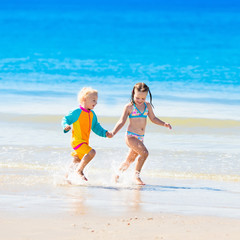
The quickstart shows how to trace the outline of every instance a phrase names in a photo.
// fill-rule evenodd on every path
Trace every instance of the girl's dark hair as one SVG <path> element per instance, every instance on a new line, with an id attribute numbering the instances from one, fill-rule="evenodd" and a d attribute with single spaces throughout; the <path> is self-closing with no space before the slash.
<path id="1" fill-rule="evenodd" d="M 148 92 L 150 97 L 150 103 L 152 106 L 153 108 L 152 99 L 152 95 L 149 88 L 145 83 L 141 82 L 136 84 L 135 84 L 132 91 L 131 100 L 132 103 L 136 103 L 134 101 L 135 90 L 139 91 L 140 92 Z"/>

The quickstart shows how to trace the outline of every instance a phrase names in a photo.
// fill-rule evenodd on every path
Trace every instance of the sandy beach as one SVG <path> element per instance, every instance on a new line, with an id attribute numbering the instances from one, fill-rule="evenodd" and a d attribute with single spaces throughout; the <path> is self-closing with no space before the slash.
<path id="1" fill-rule="evenodd" d="M 87 239 L 154 239 L 177 240 L 210 240 L 214 239 L 223 240 L 238 240 L 240 236 L 240 219 L 223 218 L 200 216 L 189 216 L 165 214 L 155 214 L 114 216 L 101 216 L 97 214 L 89 215 L 50 215 L 46 212 L 41 216 L 35 217 L 30 215 L 20 216 L 1 215 L 0 222 L 1 229 L 0 234 L 0 238 L 6 240 L 38 240 L 43 239 L 47 240 L 54 239 L 64 240 Z"/>
<path id="2" fill-rule="evenodd" d="M 0 177 L 0 240 L 41 240 L 56 239 L 60 240 L 95 239 L 155 239 L 178 240 L 238 240 L 240 236 L 239 187 L 239 175 L 234 176 L 232 172 L 223 174 L 207 172 L 211 162 L 211 155 L 214 159 L 213 166 L 217 164 L 218 155 L 204 153 L 207 162 L 192 161 L 192 156 L 184 155 L 184 161 L 178 160 L 181 155 L 177 150 L 169 153 L 168 148 L 172 142 L 172 138 L 165 136 L 165 142 L 160 152 L 157 142 L 157 136 L 164 137 L 163 133 L 157 132 L 153 125 L 149 125 L 149 143 L 151 156 L 142 175 L 147 184 L 143 187 L 138 187 L 132 183 L 132 167 L 122 178 L 120 184 L 110 181 L 116 167 L 121 160 L 125 147 L 122 143 L 124 132 L 120 133 L 119 137 L 112 140 L 111 147 L 106 147 L 102 141 L 93 135 L 93 141 L 99 154 L 86 171 L 90 181 L 86 184 L 74 185 L 62 184 L 64 174 L 69 160 L 69 149 L 65 146 L 69 142 L 60 135 L 56 128 L 56 118 L 48 117 L 48 128 L 54 121 L 51 134 L 43 132 L 39 139 L 40 143 L 37 147 L 27 140 L 21 139 L 23 145 L 9 146 L 2 146 Z M 183 137 L 177 137 L 184 130 L 184 126 L 176 124 L 175 138 L 179 148 Z M 44 123 L 33 122 L 32 135 L 37 130 L 46 129 Z M 229 167 L 231 162 L 236 172 L 237 153 L 231 158 L 232 162 L 222 161 Z M 212 139 L 211 137 L 207 143 L 204 136 L 202 147 L 207 150 Z M 184 172 L 186 164 L 191 165 L 197 171 Z M 59 140 L 58 146 L 51 147 L 51 142 L 55 139 Z M 18 132 L 25 131 L 26 124 L 24 119 L 22 130 L 18 125 Z M 109 118 L 100 120 L 111 127 Z M 205 169 L 199 172 L 197 167 L 199 162 Z M 188 154 L 193 154 L 187 149 L 183 143 L 182 148 Z M 193 127 L 187 131 L 201 131 L 197 127 Z M 231 135 L 231 146 L 233 146 L 233 135 Z M 224 146 L 226 146 L 225 140 L 228 135 L 224 135 Z M 28 129 L 28 136 L 31 136 L 31 129 Z M 215 128 L 211 128 L 212 133 L 216 132 Z M 236 144 L 239 138 L 236 134 Z M 195 144 L 191 148 L 195 150 Z M 236 146 L 232 149 L 236 151 Z"/>
<path id="3" fill-rule="evenodd" d="M 142 174 L 143 179 L 148 184 L 143 187 L 136 186 L 132 182 L 133 167 L 122 177 L 120 183 L 112 182 L 112 176 L 127 149 L 123 142 L 124 135 L 123 131 L 110 142 L 104 141 L 92 134 L 92 141 L 98 153 L 94 160 L 86 171 L 89 180 L 87 184 L 79 183 L 75 185 L 63 184 L 64 174 L 70 160 L 68 144 L 68 138 L 61 134 L 57 128 L 57 116 L 46 117 L 46 123 L 41 119 L 37 121 L 22 115 L 23 119 L 17 129 L 22 145 L 2 145 L 1 150 L 0 187 L 0 240 L 41 240 L 56 239 L 61 240 L 94 239 L 155 239 L 178 240 L 238 240 L 240 236 L 239 187 L 239 178 L 237 164 L 239 157 L 237 150 L 238 138 L 237 131 L 235 136 L 233 131 L 238 130 L 239 122 L 225 130 L 210 126 L 206 135 L 198 135 L 198 144 L 186 145 L 186 142 L 192 142 L 191 132 L 197 133 L 202 131 L 200 126 L 210 122 L 206 120 L 196 124 L 197 120 L 191 120 L 192 127 L 188 129 L 180 120 L 176 121 L 174 137 L 163 132 L 159 132 L 151 124 L 146 139 L 151 155 Z M 213 153 L 209 150 L 209 146 L 215 142 L 210 134 L 219 136 L 219 129 L 223 132 L 223 143 L 218 138 L 219 152 Z M 104 124 L 111 129 L 114 121 L 109 118 L 100 118 Z M 5 126 L 15 123 L 11 116 L 5 116 Z M 34 136 L 37 129 L 41 134 L 33 145 L 30 136 Z M 157 140 L 159 136 L 165 139 L 160 151 Z M 229 121 L 214 121 L 224 126 L 228 125 Z M 171 148 L 173 139 L 180 150 Z M 228 154 L 221 157 L 221 146 Z M 26 121 L 33 127 L 26 130 Z M 232 148 L 228 147 L 226 141 L 228 137 Z M 186 172 L 186 166 L 192 166 L 191 171 Z M 203 150 L 199 155 L 199 145 Z M 222 160 L 222 168 L 218 167 Z M 57 145 L 51 146 L 54 141 Z M 9 126 L 8 131 L 13 131 Z M 234 136 L 236 142 L 234 146 Z"/>

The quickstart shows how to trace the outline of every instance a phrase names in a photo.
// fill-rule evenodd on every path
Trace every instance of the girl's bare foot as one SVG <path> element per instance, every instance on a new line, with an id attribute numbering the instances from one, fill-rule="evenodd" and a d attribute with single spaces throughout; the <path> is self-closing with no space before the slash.
<path id="1" fill-rule="evenodd" d="M 122 175 L 124 170 L 121 168 L 116 172 L 115 179 L 115 183 L 119 182 L 119 179 L 121 175 Z"/>
<path id="2" fill-rule="evenodd" d="M 142 178 L 136 178 L 135 181 L 137 185 L 145 185 L 145 183 L 140 179 Z"/>
<path id="3" fill-rule="evenodd" d="M 135 173 L 135 181 L 137 185 L 145 185 L 145 183 L 141 180 L 140 176 L 140 172 L 138 171 L 137 171 Z"/>
<path id="4" fill-rule="evenodd" d="M 115 178 L 115 183 L 117 183 L 119 179 L 119 175 L 116 175 Z"/>

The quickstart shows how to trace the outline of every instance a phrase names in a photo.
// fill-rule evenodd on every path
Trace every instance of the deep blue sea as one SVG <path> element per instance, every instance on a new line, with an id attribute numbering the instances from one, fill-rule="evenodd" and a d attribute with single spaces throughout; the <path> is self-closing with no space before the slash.
<path id="1" fill-rule="evenodd" d="M 159 114 L 166 116 L 189 116 L 234 119 L 240 119 L 240 69 L 239 65 L 240 53 L 240 4 L 236 1 L 195 1 L 156 1 L 152 0 L 136 1 L 86 1 L 66 0 L 40 0 L 5 1 L 0 0 L 0 87 L 1 101 L 10 105 L 1 105 L 0 110 L 11 112 L 10 107 L 19 113 L 18 101 L 25 107 L 22 111 L 63 113 L 70 107 L 78 91 L 84 86 L 92 86 L 99 90 L 99 106 L 119 103 L 120 107 L 128 101 L 133 85 L 137 82 L 146 82 L 149 86 L 153 93 L 155 103 L 165 106 Z M 38 104 L 38 109 L 29 107 L 29 103 Z M 45 105 L 48 100 L 48 108 L 41 107 L 41 102 Z M 119 109 L 111 111 L 114 115 L 118 115 Z M 196 103 L 196 108 L 190 104 Z"/>
<path id="2" fill-rule="evenodd" d="M 150 185 L 138 193 L 143 196 L 142 208 L 154 211 L 169 211 L 201 213 L 216 215 L 240 217 L 239 192 L 240 172 L 240 93 L 240 2 L 233 0 L 196 0 L 170 1 L 144 0 L 87 1 L 67 0 L 0 0 L 0 121 L 3 129 L 0 136 L 0 190 L 9 202 L 8 194 L 15 195 L 15 186 L 42 185 L 55 186 L 53 176 L 64 176 L 65 167 L 70 161 L 70 135 L 63 135 L 60 125 L 61 117 L 77 106 L 77 93 L 83 86 L 91 86 L 99 91 L 98 105 L 95 110 L 104 127 L 111 129 L 121 114 L 123 107 L 129 100 L 133 86 L 138 82 L 146 82 L 152 91 L 154 110 L 156 115 L 170 122 L 174 128 L 171 132 L 158 126 L 149 124 L 147 129 L 145 141 L 150 153 L 149 159 L 144 166 L 142 175 Z M 95 179 L 90 185 L 109 186 L 109 178 L 128 152 L 124 139 L 124 129 L 112 140 L 102 140 L 93 134 L 91 143 L 98 153 L 87 173 Z M 129 192 L 129 175 L 123 184 Z M 56 196 L 59 186 L 53 191 Z M 90 188 L 90 192 L 94 192 L 95 188 Z M 179 199 L 177 206 L 174 199 Z M 33 196 L 36 191 L 30 191 Z M 202 201 L 204 194 L 206 201 Z M 116 187 L 111 185 L 110 190 Z M 41 189 L 38 194 L 43 194 Z"/>

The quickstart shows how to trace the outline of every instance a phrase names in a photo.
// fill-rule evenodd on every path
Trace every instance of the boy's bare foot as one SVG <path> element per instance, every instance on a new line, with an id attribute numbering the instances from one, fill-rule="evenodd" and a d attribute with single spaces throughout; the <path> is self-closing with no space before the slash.
<path id="1" fill-rule="evenodd" d="M 82 171 L 78 171 L 78 173 L 80 176 L 82 180 L 87 181 L 89 180 L 87 179 Z"/>
<path id="2" fill-rule="evenodd" d="M 138 171 L 137 171 L 135 173 L 135 181 L 137 185 L 145 185 L 145 183 L 141 180 L 140 176 L 140 172 Z"/>
<path id="3" fill-rule="evenodd" d="M 69 184 L 72 184 L 70 180 L 68 179 L 69 175 L 67 172 L 65 175 L 64 181 Z"/>
<path id="4" fill-rule="evenodd" d="M 65 182 L 68 184 L 72 185 L 72 183 L 69 179 L 65 179 Z"/>

